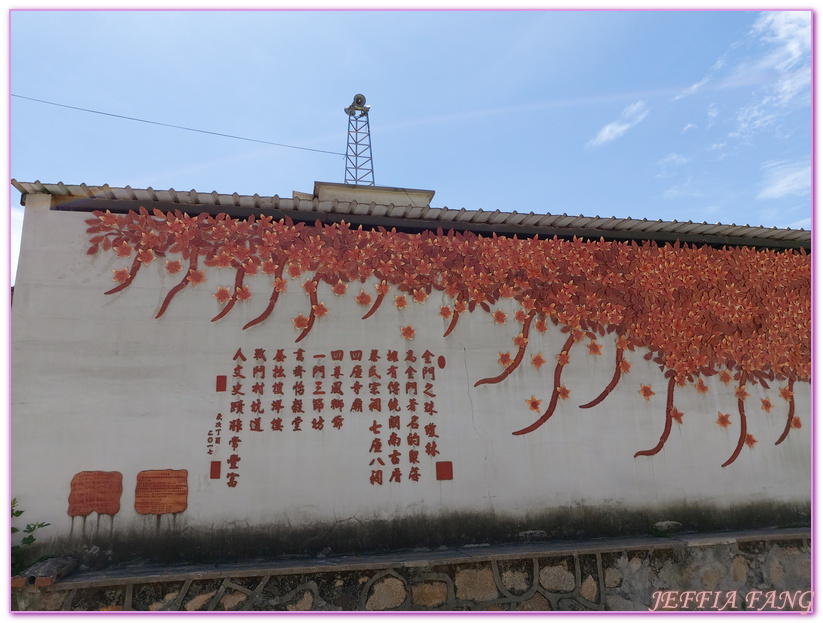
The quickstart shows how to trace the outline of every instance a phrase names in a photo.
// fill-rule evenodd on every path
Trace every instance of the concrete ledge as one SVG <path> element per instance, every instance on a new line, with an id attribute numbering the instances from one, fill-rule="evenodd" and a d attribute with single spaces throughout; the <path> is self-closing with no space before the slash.
<path id="1" fill-rule="evenodd" d="M 806 609 L 811 598 L 810 528 L 700 534 L 681 534 L 670 537 L 613 538 L 391 552 L 384 554 L 307 559 L 273 560 L 207 565 L 138 566 L 79 572 L 48 585 L 12 588 L 13 610 L 278 610 L 646 610 L 656 604 L 665 609 L 703 609 L 678 602 L 680 594 L 710 594 L 729 609 L 745 610 L 748 593 L 773 594 L 765 610 Z M 749 609 L 759 609 L 756 602 L 754 596 Z M 778 604 L 776 591 L 781 591 L 783 602 Z M 661 603 L 661 590 L 668 598 Z"/>

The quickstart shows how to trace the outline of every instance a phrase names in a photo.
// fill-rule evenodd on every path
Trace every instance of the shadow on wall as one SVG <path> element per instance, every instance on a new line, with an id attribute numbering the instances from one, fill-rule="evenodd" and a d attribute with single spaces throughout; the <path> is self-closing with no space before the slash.
<path id="1" fill-rule="evenodd" d="M 241 529 L 215 528 L 209 531 L 193 529 L 180 520 L 153 524 L 151 529 L 121 533 L 102 530 L 89 534 L 77 533 L 72 537 L 34 546 L 29 554 L 31 562 L 44 555 L 74 555 L 90 568 L 102 568 L 111 564 L 140 561 L 150 563 L 220 563 L 246 560 L 325 555 L 359 555 L 418 548 L 457 547 L 475 544 L 499 544 L 625 536 L 668 536 L 654 525 L 666 521 L 679 523 L 677 531 L 700 532 L 810 526 L 811 504 L 782 504 L 765 502 L 722 509 L 696 504 L 638 509 L 574 506 L 521 517 L 495 515 L 491 513 L 450 513 L 435 517 L 413 516 L 384 520 L 348 520 L 294 527 L 283 524 Z"/>

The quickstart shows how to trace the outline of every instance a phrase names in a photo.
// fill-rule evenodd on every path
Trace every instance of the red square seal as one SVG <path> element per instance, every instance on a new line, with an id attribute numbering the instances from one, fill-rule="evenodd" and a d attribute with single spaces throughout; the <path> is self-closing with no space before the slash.
<path id="1" fill-rule="evenodd" d="M 435 463 L 436 469 L 436 478 L 438 481 L 443 480 L 453 480 L 453 469 L 451 461 L 440 461 Z"/>
<path id="2" fill-rule="evenodd" d="M 220 479 L 221 475 L 221 461 L 212 461 L 210 465 L 210 479 Z"/>

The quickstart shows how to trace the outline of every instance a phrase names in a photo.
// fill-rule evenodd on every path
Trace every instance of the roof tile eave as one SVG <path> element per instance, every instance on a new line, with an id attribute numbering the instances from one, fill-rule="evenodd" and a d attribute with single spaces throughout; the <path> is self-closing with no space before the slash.
<path id="1" fill-rule="evenodd" d="M 11 185 L 22 194 L 47 194 L 64 198 L 123 200 L 147 202 L 174 203 L 184 209 L 188 204 L 202 209 L 232 206 L 257 209 L 287 209 L 290 204 L 296 211 L 345 215 L 384 217 L 430 222 L 434 225 L 444 222 L 471 225 L 535 228 L 557 231 L 565 229 L 591 230 L 592 235 L 608 236 L 610 232 L 643 236 L 662 234 L 722 238 L 747 238 L 763 243 L 772 240 L 783 243 L 810 244 L 812 235 L 810 230 L 727 224 L 714 224 L 625 218 L 607 217 L 590 217 L 562 214 L 505 212 L 498 209 L 492 211 L 439 208 L 429 206 L 424 211 L 418 206 L 393 206 L 339 202 L 336 207 L 308 200 L 284 201 L 278 197 L 249 196 L 234 194 L 202 193 L 195 190 L 178 192 L 171 188 L 167 190 L 141 189 L 111 187 L 107 184 L 96 186 L 62 184 L 44 184 L 39 181 L 25 182 L 12 178 Z"/>

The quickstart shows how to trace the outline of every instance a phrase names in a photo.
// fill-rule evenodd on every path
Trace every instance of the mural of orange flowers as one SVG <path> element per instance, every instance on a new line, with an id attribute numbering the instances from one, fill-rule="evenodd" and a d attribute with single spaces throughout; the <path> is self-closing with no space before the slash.
<path id="1" fill-rule="evenodd" d="M 120 269 L 122 270 L 113 269 L 114 276 L 112 280 L 122 283 L 126 283 L 129 279 L 130 275 L 128 269 Z"/>
<path id="2" fill-rule="evenodd" d="M 532 397 L 526 401 L 529 406 L 529 409 L 533 411 L 539 412 L 542 400 L 537 400 L 533 394 Z"/>
<path id="3" fill-rule="evenodd" d="M 356 297 L 356 301 L 362 306 L 369 306 L 371 303 L 372 297 L 368 294 L 361 290 L 360 294 Z"/>
<path id="4" fill-rule="evenodd" d="M 173 261 L 167 260 L 166 263 L 166 271 L 170 274 L 176 274 L 182 270 L 182 264 L 181 260 L 177 260 Z"/>
<path id="5" fill-rule="evenodd" d="M 682 424 L 682 418 L 684 414 L 684 413 L 673 407 L 670 413 L 672 419 L 680 424 Z"/>
<path id="6" fill-rule="evenodd" d="M 397 290 L 396 307 L 408 306 L 407 295 L 422 305 L 434 291 L 452 299 L 451 305 L 441 305 L 440 314 L 449 322 L 444 337 L 456 331 L 462 313 L 486 312 L 501 326 L 507 315 L 495 305 L 502 299 L 513 299 L 519 306 L 513 317 L 523 328 L 513 330 L 517 354 L 509 359 L 503 374 L 482 381 L 484 385 L 503 382 L 525 359 L 530 325 L 543 333 L 550 323 L 568 335 L 554 368 L 554 389 L 547 409 L 535 423 L 513 434 L 533 432 L 549 419 L 561 397 L 560 374 L 569 361 L 572 345 L 588 337 L 590 354 L 602 354 L 600 340 L 613 333 L 617 347 L 612 381 L 597 397 L 580 408 L 590 408 L 604 400 L 632 366 L 622 357 L 625 350 L 643 349 L 645 358 L 659 366 L 672 389 L 693 383 L 702 394 L 709 390 L 703 379 L 716 375 L 726 386 L 734 379 L 742 424 L 747 385 L 785 383 L 779 394 L 789 405 L 782 441 L 795 425 L 793 383 L 811 379 L 811 261 L 806 251 L 758 250 L 746 247 L 715 248 L 703 246 L 554 238 L 480 237 L 472 233 L 424 231 L 416 234 L 378 229 L 351 228 L 347 223 L 307 225 L 260 215 L 238 220 L 227 216 L 141 210 L 120 214 L 96 211 L 88 221 L 89 256 L 101 250 L 132 259 L 131 267 L 114 270 L 115 286 L 104 293 L 110 295 L 125 291 L 146 267 L 162 257 L 167 273 L 185 275 L 165 296 L 156 317 L 164 315 L 178 292 L 206 281 L 206 270 L 235 270 L 235 280 L 230 299 L 215 295 L 226 306 L 212 321 L 225 317 L 237 301 L 249 300 L 251 293 L 243 278 L 261 271 L 276 276 L 266 308 L 243 329 L 265 322 L 285 288 L 284 272 L 294 279 L 306 275 L 310 312 L 292 319 L 303 340 L 313 328 L 315 318 L 333 313 L 315 298 L 321 283 L 342 297 L 352 282 L 376 279 L 376 299 L 361 289 L 356 302 L 367 309 L 364 320 L 375 314 L 392 287 Z M 748 438 L 741 434 L 732 462 Z M 409 325 L 400 332 L 408 340 L 415 332 Z M 649 384 L 640 392 L 647 401 L 653 393 Z"/>

